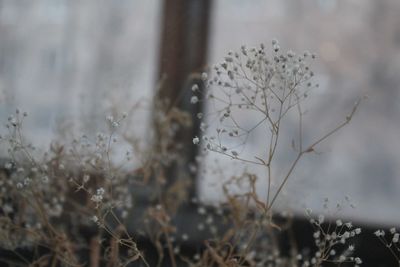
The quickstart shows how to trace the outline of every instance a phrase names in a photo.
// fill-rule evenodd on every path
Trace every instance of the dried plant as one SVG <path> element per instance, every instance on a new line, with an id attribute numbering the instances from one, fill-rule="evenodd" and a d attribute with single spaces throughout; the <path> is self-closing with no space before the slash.
<path id="1" fill-rule="evenodd" d="M 106 118 L 107 132 L 97 134 L 94 138 L 84 135 L 74 139 L 69 145 L 65 139 L 53 142 L 49 150 L 43 153 L 24 138 L 24 121 L 29 115 L 18 110 L 8 118 L 5 135 L 0 138 L 9 153 L 0 176 L 0 249 L 14 253 L 13 257 L 0 260 L 11 265 L 50 266 L 138 266 L 222 266 L 320 266 L 327 262 L 361 264 L 361 259 L 352 256 L 354 248 L 351 244 L 344 250 L 342 245 L 361 231 L 347 223 L 337 222 L 324 228 L 322 216 L 317 220 L 310 218 L 315 230 L 315 254 L 309 257 L 293 249 L 288 255 L 280 251 L 279 234 L 291 229 L 292 217 L 288 216 L 282 221 L 275 220 L 273 207 L 301 158 L 307 154 L 315 152 L 317 146 L 350 122 L 360 102 L 358 101 L 344 121 L 311 142 L 306 144 L 303 137 L 303 104 L 312 89 L 319 86 L 312 82 L 313 72 L 308 62 L 316 57 L 308 52 L 298 55 L 293 52 L 281 53 L 278 42 L 273 40 L 271 54 L 264 45 L 249 49 L 243 46 L 239 52 L 229 52 L 222 63 L 217 65 L 208 73 L 200 75 L 207 88 L 203 92 L 200 84 L 193 84 L 191 102 L 208 101 L 208 112 L 197 114 L 203 135 L 193 138 L 193 144 L 202 146 L 204 154 L 215 153 L 249 165 L 247 170 L 226 180 L 222 186 L 223 202 L 211 206 L 187 195 L 188 181 L 178 179 L 171 183 L 165 169 L 178 162 L 183 162 L 183 144 L 175 141 L 179 129 L 193 126 L 190 115 L 170 105 L 174 101 L 157 99 L 153 102 L 154 112 L 154 129 L 147 135 L 158 140 L 153 142 L 135 137 L 129 127 L 125 129 L 124 124 L 139 107 L 135 105 L 128 114 L 115 111 Z M 285 123 L 293 114 L 297 115 L 297 134 L 291 143 L 296 155 L 284 177 L 274 177 L 280 140 Z M 259 128 L 263 131 L 265 143 L 262 155 L 247 156 L 246 143 Z M 196 207 L 196 221 L 188 234 L 178 227 L 182 218 L 184 206 Z M 259 196 L 256 187 L 259 179 L 267 179 L 266 197 Z M 119 162 L 115 160 L 114 146 L 120 143 L 127 151 Z M 157 259 L 151 258 L 148 246 L 140 246 L 140 239 L 149 240 L 157 255 Z M 260 177 L 250 171 L 252 165 L 260 166 L 266 170 L 266 177 Z M 196 242 L 196 253 L 188 254 L 181 251 L 188 242 Z M 242 124 L 242 119 L 249 116 L 257 121 L 251 127 Z M 274 189 L 273 182 L 279 185 Z"/>

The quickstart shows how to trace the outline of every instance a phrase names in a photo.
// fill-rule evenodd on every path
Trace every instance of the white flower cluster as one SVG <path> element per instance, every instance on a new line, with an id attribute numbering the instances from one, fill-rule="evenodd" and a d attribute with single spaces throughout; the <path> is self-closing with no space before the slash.
<path id="1" fill-rule="evenodd" d="M 109 123 L 112 128 L 116 128 L 120 126 L 121 121 L 127 117 L 127 113 L 125 112 L 123 112 L 121 118 L 114 118 L 114 116 L 110 115 L 109 114 L 106 118 L 106 121 Z"/>
<path id="2" fill-rule="evenodd" d="M 352 256 L 355 250 L 354 245 L 350 243 L 350 240 L 360 234 L 362 233 L 361 228 L 354 228 L 352 222 L 344 222 L 338 218 L 334 224 L 327 222 L 324 215 L 319 215 L 317 219 L 311 217 L 312 210 L 307 208 L 306 213 L 309 217 L 311 223 L 315 229 L 313 236 L 317 250 L 314 256 L 309 260 L 303 262 L 303 266 L 318 266 L 324 262 L 334 262 L 338 263 L 351 262 L 358 266 L 363 262 L 359 257 Z"/>
<path id="3" fill-rule="evenodd" d="M 92 201 L 96 203 L 97 204 L 101 203 L 103 199 L 103 196 L 105 192 L 104 188 L 101 187 L 96 190 L 96 194 L 92 195 L 91 200 Z"/>
<path id="4" fill-rule="evenodd" d="M 389 229 L 388 234 L 383 230 L 378 230 L 374 232 L 375 235 L 379 240 L 391 253 L 396 259 L 399 263 L 400 261 L 400 244 L 399 242 L 400 234 L 395 227 Z"/>
<path id="5" fill-rule="evenodd" d="M 197 94 L 203 93 L 202 99 L 210 101 L 215 110 L 203 116 L 209 121 L 220 121 L 214 133 L 202 137 L 205 150 L 220 153 L 232 158 L 239 158 L 242 149 L 233 149 L 244 145 L 250 133 L 261 125 L 266 124 L 267 128 L 275 129 L 278 122 L 298 103 L 304 99 L 312 88 L 318 87 L 318 84 L 314 84 L 310 81 L 314 74 L 308 61 L 316 57 L 307 51 L 297 56 L 291 49 L 285 53 L 281 52 L 278 41 L 274 39 L 272 43 L 272 51 L 268 53 L 267 49 L 263 44 L 256 48 L 249 48 L 242 46 L 240 52 L 230 51 L 221 63 L 214 66 L 207 80 L 205 92 L 199 92 L 198 87 L 193 85 L 192 91 L 197 95 L 192 96 L 191 103 L 196 103 L 200 100 Z M 203 132 L 209 126 L 204 123 L 200 128 Z M 253 120 L 240 120 L 245 116 L 249 116 Z M 193 143 L 198 143 L 196 136 Z M 254 125 L 248 124 L 254 120 Z"/>

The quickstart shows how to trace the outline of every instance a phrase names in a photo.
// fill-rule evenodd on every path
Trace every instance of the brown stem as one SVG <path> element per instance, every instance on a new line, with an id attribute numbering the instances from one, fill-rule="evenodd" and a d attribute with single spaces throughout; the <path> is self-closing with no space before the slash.
<path id="1" fill-rule="evenodd" d="M 90 242 L 90 267 L 99 267 L 100 257 L 100 238 L 99 236 L 95 236 L 94 238 L 93 236 Z"/>

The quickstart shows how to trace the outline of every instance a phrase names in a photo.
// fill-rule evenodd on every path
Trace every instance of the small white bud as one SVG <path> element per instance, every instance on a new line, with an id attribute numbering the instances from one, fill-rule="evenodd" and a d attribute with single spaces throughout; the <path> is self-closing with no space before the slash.
<path id="1" fill-rule="evenodd" d="M 193 138 L 193 144 L 197 145 L 198 143 L 199 145 L 200 140 L 197 136 Z"/>
<path id="2" fill-rule="evenodd" d="M 197 96 L 192 96 L 190 101 L 192 104 L 196 104 L 199 100 Z"/>

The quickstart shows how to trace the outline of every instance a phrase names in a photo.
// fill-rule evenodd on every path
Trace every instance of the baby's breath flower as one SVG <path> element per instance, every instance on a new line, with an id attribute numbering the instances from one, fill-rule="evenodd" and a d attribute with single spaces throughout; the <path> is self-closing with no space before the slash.
<path id="1" fill-rule="evenodd" d="M 385 235 L 384 231 L 382 230 L 378 230 L 373 233 L 378 237 L 381 237 Z"/>
<path id="2" fill-rule="evenodd" d="M 110 115 L 106 117 L 106 120 L 110 122 L 110 123 L 114 121 L 114 119 L 112 115 Z"/>
<path id="3" fill-rule="evenodd" d="M 202 215 L 206 214 L 206 209 L 203 207 L 199 207 L 197 211 L 198 213 Z"/>
<path id="4" fill-rule="evenodd" d="M 99 195 L 103 195 L 105 192 L 104 188 L 101 187 L 97 189 L 96 194 Z"/>
<path id="5" fill-rule="evenodd" d="M 392 241 L 394 243 L 398 243 L 399 241 L 399 233 L 395 233 L 393 236 Z"/>
<path id="6" fill-rule="evenodd" d="M 91 220 L 96 223 L 98 223 L 99 220 L 97 216 L 95 215 L 93 216 L 92 216 Z"/>
<path id="7" fill-rule="evenodd" d="M 179 254 L 180 252 L 180 247 L 178 246 L 176 247 L 175 247 L 173 251 L 175 255 L 176 254 Z"/>
<path id="8" fill-rule="evenodd" d="M 200 140 L 197 136 L 193 138 L 193 144 L 197 145 L 198 143 L 199 145 Z"/>
<path id="9" fill-rule="evenodd" d="M 197 84 L 193 84 L 192 88 L 190 89 L 194 92 L 195 92 L 199 90 L 199 86 Z"/>
<path id="10" fill-rule="evenodd" d="M 316 240 L 317 239 L 320 237 L 321 232 L 320 231 L 315 231 L 317 232 L 314 232 L 313 236 Z"/>
<path id="11" fill-rule="evenodd" d="M 319 215 L 318 218 L 319 225 L 320 223 L 321 225 L 324 221 L 324 215 Z"/>
<path id="12" fill-rule="evenodd" d="M 194 104 L 198 103 L 199 100 L 197 96 L 192 96 L 190 101 L 193 105 Z"/>
<path id="13" fill-rule="evenodd" d="M 87 183 L 90 179 L 90 176 L 86 174 L 83 176 L 83 183 Z"/>
<path id="14" fill-rule="evenodd" d="M 351 228 L 353 227 L 352 222 L 348 222 L 344 224 L 346 225 L 346 227 L 350 229 Z"/>
<path id="15" fill-rule="evenodd" d="M 24 180 L 24 182 L 23 182 L 25 186 L 27 186 L 31 183 L 31 179 L 28 177 L 27 176 Z"/>
<path id="16" fill-rule="evenodd" d="M 310 208 L 306 208 L 306 213 L 309 217 L 312 213 L 312 209 Z"/>
<path id="17" fill-rule="evenodd" d="M 98 203 L 101 202 L 103 198 L 102 195 L 94 195 L 91 197 L 91 201 L 96 202 L 94 203 Z"/>
<path id="18" fill-rule="evenodd" d="M 7 162 L 4 166 L 5 169 L 11 169 L 13 165 L 11 162 Z"/>
<path id="19" fill-rule="evenodd" d="M 276 53 L 277 52 L 280 50 L 280 46 L 278 44 L 274 44 L 276 45 L 273 45 L 273 49 Z"/>
<path id="20" fill-rule="evenodd" d="M 200 130 L 204 132 L 206 130 L 207 126 L 204 122 L 201 122 L 200 125 Z"/>

